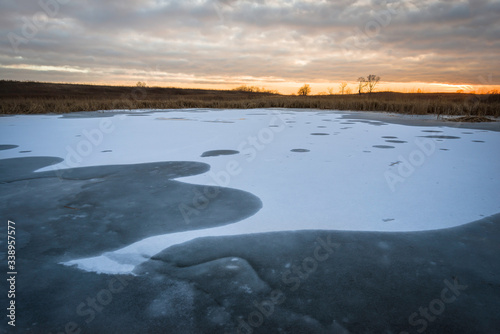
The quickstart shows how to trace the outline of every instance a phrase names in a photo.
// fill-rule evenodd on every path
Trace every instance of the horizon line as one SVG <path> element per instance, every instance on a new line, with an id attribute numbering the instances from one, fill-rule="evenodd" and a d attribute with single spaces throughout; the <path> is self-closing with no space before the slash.
<path id="1" fill-rule="evenodd" d="M 321 87 L 328 90 L 320 90 L 319 92 L 308 94 L 312 96 L 356 95 L 360 94 L 350 86 L 351 92 L 342 93 L 338 91 L 338 86 L 343 82 L 348 84 L 357 86 L 357 83 L 352 81 L 343 81 L 329 84 L 323 83 L 308 82 L 300 83 L 293 82 L 288 83 L 287 92 L 282 93 L 284 85 L 269 84 L 261 83 L 260 85 L 256 84 L 212 84 L 198 84 L 188 85 L 180 83 L 158 83 L 154 81 L 150 85 L 145 81 L 137 81 L 135 84 L 129 81 L 113 82 L 105 82 L 95 81 L 91 82 L 79 81 L 49 81 L 6 79 L 1 79 L 0 81 L 9 82 L 76 85 L 137 88 L 139 83 L 144 84 L 143 88 L 184 89 L 222 91 L 236 91 L 240 88 L 244 87 L 260 89 L 262 91 L 255 91 L 255 93 L 270 93 L 278 95 L 296 95 L 298 90 L 305 84 L 315 86 L 316 90 Z M 386 86 L 403 85 L 412 86 L 414 87 L 397 89 L 388 87 L 382 90 L 376 89 L 371 93 L 396 93 L 419 94 L 465 94 L 480 95 L 497 94 L 500 90 L 500 85 L 484 85 L 462 84 L 436 83 L 427 83 L 409 82 L 405 83 L 393 82 L 380 82 L 379 85 Z M 421 86 L 442 87 L 446 87 L 449 89 L 438 90 L 425 88 Z M 329 93 L 330 88 L 335 90 L 335 93 Z M 282 86 L 282 89 L 276 89 L 276 86 Z M 362 94 L 368 94 L 367 91 Z"/>

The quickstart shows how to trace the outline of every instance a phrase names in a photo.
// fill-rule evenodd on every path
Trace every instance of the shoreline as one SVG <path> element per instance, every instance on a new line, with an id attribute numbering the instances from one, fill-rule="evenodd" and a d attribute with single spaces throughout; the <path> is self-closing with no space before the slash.
<path id="1" fill-rule="evenodd" d="M 366 111 L 310 108 L 250 108 L 246 109 L 236 108 L 234 110 L 251 110 L 256 111 L 262 109 L 284 110 L 296 112 L 307 112 L 316 111 L 322 113 L 343 113 L 347 114 L 341 117 L 345 119 L 370 120 L 384 122 L 401 125 L 416 126 L 433 126 L 493 131 L 500 132 L 500 117 L 488 117 L 493 121 L 487 122 L 470 122 L 454 121 L 453 119 L 458 116 L 442 116 L 439 120 L 439 115 L 431 114 L 424 115 L 382 111 Z M 119 115 L 136 116 L 141 116 L 159 112 L 163 112 L 168 113 L 172 112 L 215 111 L 229 110 L 232 108 L 196 108 L 146 109 L 141 108 L 137 109 L 118 109 L 87 111 L 79 111 L 64 113 L 23 114 L 0 114 L 0 117 L 29 116 L 39 116 L 43 115 L 52 116 L 60 116 L 64 118 L 92 118 L 111 117 Z"/>
<path id="2" fill-rule="evenodd" d="M 63 114 L 82 111 L 91 111 L 125 109 L 129 110 L 142 109 L 186 109 L 193 108 L 238 109 L 279 108 L 335 110 L 347 111 L 352 110 L 382 112 L 395 112 L 407 115 L 466 116 L 483 116 L 500 117 L 500 94 L 486 94 L 482 95 L 459 93 L 412 93 L 378 92 L 360 94 L 298 96 L 234 90 L 208 90 L 152 87 L 121 87 L 23 82 L 12 82 L 0 81 L 0 115 L 17 114 L 44 114 L 48 113 Z"/>

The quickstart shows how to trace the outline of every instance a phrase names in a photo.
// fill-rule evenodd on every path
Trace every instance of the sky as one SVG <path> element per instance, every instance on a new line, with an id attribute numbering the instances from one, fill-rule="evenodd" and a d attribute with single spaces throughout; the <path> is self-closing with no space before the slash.
<path id="1" fill-rule="evenodd" d="M 245 85 L 258 86 L 293 94 L 304 83 L 310 83 L 314 94 L 325 92 L 331 87 L 336 93 L 340 82 L 347 82 L 354 91 L 357 78 L 375 74 L 382 78 L 377 90 L 418 91 L 471 91 L 480 92 L 500 88 L 500 0 L 402 0 L 398 1 L 372 0 L 254 0 L 131 0 L 111 1 L 89 0 L 0 0 L 0 79 L 126 85 L 135 85 L 139 80 L 150 86 L 167 86 L 224 89 Z"/>

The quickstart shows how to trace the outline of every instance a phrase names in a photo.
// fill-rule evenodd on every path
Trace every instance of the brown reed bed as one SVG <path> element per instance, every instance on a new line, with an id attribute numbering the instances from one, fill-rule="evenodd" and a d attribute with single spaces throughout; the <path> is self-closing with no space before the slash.
<path id="1" fill-rule="evenodd" d="M 484 117 L 489 116 L 500 117 L 500 94 L 481 95 L 450 93 L 405 93 L 385 92 L 357 95 L 298 96 L 254 92 L 234 91 L 201 90 L 197 89 L 122 87 L 6 81 L 0 81 L 0 114 L 23 114 L 62 113 L 119 109 L 169 109 L 192 108 L 227 108 L 233 109 L 272 108 L 321 109 L 388 112 L 417 115 L 422 115 Z"/>

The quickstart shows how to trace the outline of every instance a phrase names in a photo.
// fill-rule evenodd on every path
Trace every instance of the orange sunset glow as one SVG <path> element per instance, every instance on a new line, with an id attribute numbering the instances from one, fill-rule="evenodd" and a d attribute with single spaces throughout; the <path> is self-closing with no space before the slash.
<path id="1" fill-rule="evenodd" d="M 0 9 L 2 38 L 0 60 L 0 79 L 119 85 L 135 85 L 139 80 L 149 86 L 218 89 L 231 89 L 243 85 L 256 86 L 286 94 L 294 94 L 303 83 L 310 83 L 313 94 L 338 93 L 339 83 L 345 82 L 349 91 L 356 92 L 356 78 L 374 73 L 382 78 L 377 91 L 486 93 L 500 88 L 498 70 L 499 66 L 498 21 L 499 3 L 495 1 L 472 2 L 459 0 L 447 1 L 324 1 L 290 0 L 247 1 L 241 0 L 135 1 L 107 2 L 97 1 L 73 2 L 54 0 L 45 2 L 1 2 Z"/>

